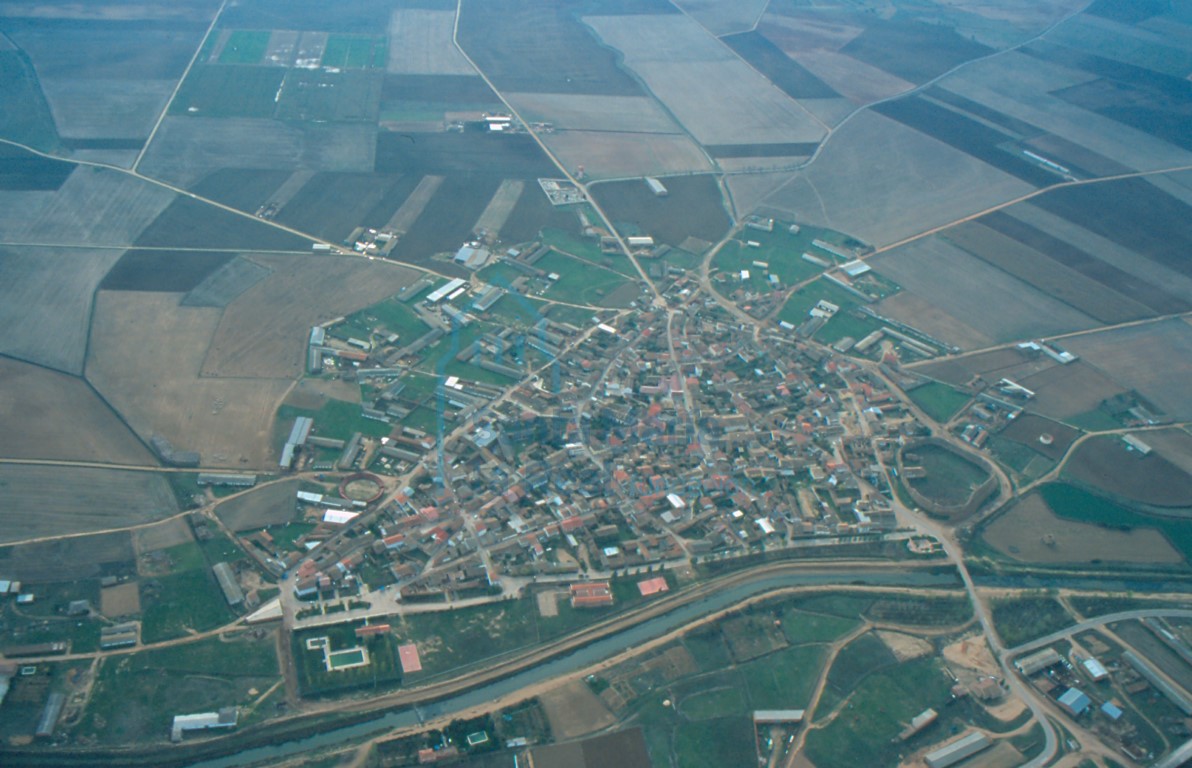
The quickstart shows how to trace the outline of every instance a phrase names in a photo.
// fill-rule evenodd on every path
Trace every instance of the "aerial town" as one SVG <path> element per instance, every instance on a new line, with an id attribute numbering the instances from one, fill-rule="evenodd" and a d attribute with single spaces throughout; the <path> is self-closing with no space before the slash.
<path id="1" fill-rule="evenodd" d="M 406 768 L 1181 768 L 1192 759 L 1192 185 L 1192 15 L 1161 0 L 878 2 L 874 0 L 206 0 L 81 3 L 0 3 L 0 437 L 0 766 L 52 768 Z"/>

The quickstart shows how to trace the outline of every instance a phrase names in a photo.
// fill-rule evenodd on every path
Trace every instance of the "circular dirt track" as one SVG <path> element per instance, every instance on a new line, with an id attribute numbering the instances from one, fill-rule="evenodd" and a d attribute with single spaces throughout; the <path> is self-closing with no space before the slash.
<path id="1" fill-rule="evenodd" d="M 353 501 L 359 501 L 369 503 L 381 497 L 384 492 L 384 487 L 380 478 L 370 473 L 362 472 L 348 476 L 341 482 L 340 493 L 343 498 Z"/>

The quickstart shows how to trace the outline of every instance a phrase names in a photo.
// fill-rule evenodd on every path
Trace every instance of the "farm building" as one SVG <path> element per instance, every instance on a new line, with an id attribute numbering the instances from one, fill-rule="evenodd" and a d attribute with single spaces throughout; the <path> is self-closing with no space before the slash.
<path id="1" fill-rule="evenodd" d="M 236 606 L 242 604 L 245 598 L 243 593 L 230 566 L 227 562 L 220 562 L 215 565 L 212 570 L 227 601 L 230 606 Z"/>
<path id="2" fill-rule="evenodd" d="M 419 653 L 416 646 L 413 643 L 401 645 L 398 650 L 399 658 L 403 673 L 408 674 L 418 672 L 422 670 Z"/>
<path id="3" fill-rule="evenodd" d="M 1087 710 L 1091 703 L 1088 696 L 1078 689 L 1074 688 L 1070 688 L 1058 698 L 1057 702 L 1061 707 L 1070 714 L 1075 717 L 1079 716 Z"/>
<path id="4" fill-rule="evenodd" d="M 180 742 L 185 732 L 199 730 L 233 728 L 237 724 L 239 712 L 237 707 L 227 707 L 213 713 L 203 713 L 184 715 L 178 715 L 174 717 L 171 731 L 171 741 Z"/>
<path id="5" fill-rule="evenodd" d="M 257 476 L 253 474 L 221 473 L 198 473 L 197 480 L 198 485 L 213 485 L 237 487 L 254 487 L 257 481 Z"/>
<path id="6" fill-rule="evenodd" d="M 1122 658 L 1163 695 L 1186 715 L 1192 716 L 1192 702 L 1181 692 L 1173 686 L 1147 661 L 1131 651 L 1127 651 L 1122 654 Z"/>
<path id="7" fill-rule="evenodd" d="M 427 295 L 425 302 L 432 305 L 437 304 L 455 291 L 465 286 L 465 280 L 457 278 L 451 280 L 439 288 Z"/>
<path id="8" fill-rule="evenodd" d="M 1095 658 L 1088 658 L 1082 662 L 1082 665 L 1090 677 L 1094 682 L 1098 682 L 1104 680 L 1108 677 L 1108 673 L 1104 666 Z"/>
<path id="9" fill-rule="evenodd" d="M 613 604 L 613 596 L 608 582 L 572 584 L 570 588 L 572 607 L 598 607 L 609 606 Z"/>
<path id="10" fill-rule="evenodd" d="M 805 710 L 798 709 L 796 710 L 755 710 L 753 713 L 753 720 L 755 724 L 772 724 L 795 723 L 802 722 L 805 714 Z"/>
<path id="11" fill-rule="evenodd" d="M 988 736 L 982 733 L 974 731 L 964 737 L 946 746 L 927 754 L 925 760 L 929 768 L 947 768 L 989 747 L 992 743 Z"/>
<path id="12" fill-rule="evenodd" d="M 101 628 L 100 647 L 105 650 L 115 648 L 136 645 L 138 638 L 137 622 L 126 622 Z"/>
<path id="13" fill-rule="evenodd" d="M 1062 659 L 1056 650 L 1049 647 L 1013 662 L 1023 675 L 1028 677 L 1050 667 L 1060 663 Z"/>
<path id="14" fill-rule="evenodd" d="M 42 711 L 35 733 L 36 737 L 45 738 L 52 736 L 66 701 L 66 694 L 58 692 L 50 694 Z"/>
<path id="15" fill-rule="evenodd" d="M 652 177 L 646 177 L 645 182 L 652 193 L 657 197 L 666 197 L 669 193 L 667 189 L 659 179 Z"/>

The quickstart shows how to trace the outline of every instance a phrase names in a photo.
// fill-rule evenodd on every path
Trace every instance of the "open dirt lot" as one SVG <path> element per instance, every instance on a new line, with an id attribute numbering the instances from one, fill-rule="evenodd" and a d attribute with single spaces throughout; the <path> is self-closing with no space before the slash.
<path id="1" fill-rule="evenodd" d="M 1084 361 L 1130 389 L 1135 389 L 1176 420 L 1192 420 L 1192 388 L 1188 384 L 1192 371 L 1192 326 L 1180 318 L 1076 337 L 1065 341 L 1066 348 L 1082 357 Z"/>
<path id="2" fill-rule="evenodd" d="M 291 522 L 296 516 L 296 493 L 301 483 L 297 478 L 253 489 L 221 504 L 216 508 L 216 513 L 222 522 L 230 529 L 236 532 L 253 530 L 276 524 Z"/>
<path id="3" fill-rule="evenodd" d="M 216 377 L 296 378 L 301 375 L 305 364 L 305 342 L 311 326 L 352 313 L 394 294 L 417 279 L 418 273 L 405 268 L 355 257 L 280 256 L 256 255 L 250 258 L 272 271 L 269 275 L 230 303 L 224 310 L 202 365 L 201 375 Z"/>
<path id="4" fill-rule="evenodd" d="M 393 11 L 389 22 L 388 72 L 398 74 L 451 75 L 474 75 L 474 70 L 465 58 L 455 46 L 452 38 L 455 15 L 453 10 L 442 11 L 417 8 L 407 8 Z"/>
<path id="5" fill-rule="evenodd" d="M 934 652 L 934 648 L 930 642 L 924 639 L 903 633 L 881 630 L 877 630 L 876 634 L 900 662 L 907 661 L 929 655 Z"/>
<path id="6" fill-rule="evenodd" d="M 184 187 L 190 187 L 216 168 L 229 167 L 262 169 L 371 172 L 375 161 L 375 126 L 360 124 L 283 123 L 269 119 L 177 117 L 170 116 L 163 122 L 140 167 L 144 173 Z"/>
<path id="7" fill-rule="evenodd" d="M 551 726 L 552 735 L 558 740 L 572 739 L 607 727 L 615 722 L 615 718 L 583 680 L 576 680 L 542 695 L 541 700 Z"/>
<path id="8" fill-rule="evenodd" d="M 137 237 L 175 198 L 174 193 L 119 172 L 95 167 L 78 167 L 36 215 L 6 234 L 9 240 L 28 243 L 99 245 L 126 245 L 134 243 Z"/>
<path id="9" fill-rule="evenodd" d="M 0 434 L 13 436 L 0 442 L 0 455 L 10 458 L 30 459 L 86 460 L 126 464 L 156 465 L 157 461 L 148 450 L 83 380 L 13 360 L 0 358 Z"/>
<path id="10" fill-rule="evenodd" d="M 38 466 L 5 466 L 0 466 L 0 520 L 4 523 L 0 540 L 7 542 L 135 525 L 171 515 L 178 511 L 176 499 L 168 483 L 162 476 L 148 472 Z"/>
<path id="11" fill-rule="evenodd" d="M 1037 494 L 1030 494 L 985 529 L 983 537 L 987 543 L 1016 560 L 1038 563 L 1086 563 L 1094 561 L 1140 563 L 1178 564 L 1184 562 L 1180 553 L 1173 549 L 1164 536 L 1154 529 L 1137 529 L 1129 532 L 1111 531 L 1099 526 L 1061 519 L 1054 514 Z M 1051 546 L 1043 540 L 1048 535 L 1053 537 Z"/>
<path id="12" fill-rule="evenodd" d="M 112 619 L 139 613 L 140 609 L 139 586 L 135 579 L 112 587 L 102 588 L 100 592 L 101 606 L 100 610 L 103 615 Z"/>
<path id="13" fill-rule="evenodd" d="M 114 249 L 88 249 L 0 248 L 0 325 L 5 331 L 0 337 L 0 352 L 41 365 L 75 374 L 82 372 L 93 293 L 105 275 L 122 253 Z"/>
<path id="14" fill-rule="evenodd" d="M 1059 302 L 937 237 L 921 239 L 872 259 L 874 268 L 900 285 L 906 291 L 923 298 L 951 316 L 964 319 L 966 324 L 997 343 L 1094 327 L 1095 323 L 1091 318 Z M 925 327 L 928 332 L 938 332 L 945 340 L 950 339 L 946 329 Z M 905 322 L 917 327 L 921 324 L 912 317 L 904 317 Z"/>
<path id="15" fill-rule="evenodd" d="M 881 314 L 914 326 L 935 337 L 946 341 L 962 349 L 971 349 L 984 347 L 994 343 L 993 337 L 967 324 L 939 307 L 935 300 L 922 297 L 904 289 L 879 303 L 877 311 Z M 955 383 L 966 383 L 968 376 L 961 381 Z"/>
<path id="16" fill-rule="evenodd" d="M 1154 506 L 1192 508 L 1192 476 L 1179 467 L 1153 452 L 1145 457 L 1127 447 L 1118 436 L 1106 436 L 1088 439 L 1079 446 L 1065 465 L 1065 474 L 1084 484 L 1099 488 L 1112 495 Z M 1145 442 L 1148 435 L 1144 433 L 1136 435 Z"/>
<path id="17" fill-rule="evenodd" d="M 798 174 L 795 182 L 767 198 L 766 204 L 788 211 L 800 221 L 843 231 L 877 246 L 886 245 L 935 226 L 943 225 L 1030 191 L 1031 186 L 940 142 L 873 112 L 863 112 L 839 128 L 814 164 Z"/>
<path id="18" fill-rule="evenodd" d="M 590 17 L 586 19 L 606 43 L 623 52 L 626 65 L 638 73 L 654 94 L 702 144 L 813 142 L 825 136 L 825 129 L 803 109 L 687 16 L 671 14 L 658 16 Z"/>
<path id="19" fill-rule="evenodd" d="M 587 175 L 590 179 L 631 177 L 646 175 L 663 175 L 688 172 L 706 172 L 712 170 L 712 166 L 697 144 L 685 135 L 590 132 L 586 131 L 561 131 L 542 137 L 548 147 L 566 167 L 574 169 L 583 164 Z"/>
<path id="20" fill-rule="evenodd" d="M 506 95 L 525 120 L 551 122 L 557 130 L 582 130 L 645 133 L 681 133 L 682 129 L 654 99 L 642 96 L 614 96 L 530 93 L 517 93 Z"/>
<path id="21" fill-rule="evenodd" d="M 114 292 L 102 291 L 98 294 L 87 373 L 88 378 L 145 441 L 157 433 L 168 439 L 177 450 L 199 450 L 205 466 L 250 468 L 268 466 L 272 457 L 270 441 L 273 414 L 292 381 L 277 379 L 218 379 L 201 376 L 202 363 L 220 322 L 220 309 L 179 307 L 179 294 Z"/>

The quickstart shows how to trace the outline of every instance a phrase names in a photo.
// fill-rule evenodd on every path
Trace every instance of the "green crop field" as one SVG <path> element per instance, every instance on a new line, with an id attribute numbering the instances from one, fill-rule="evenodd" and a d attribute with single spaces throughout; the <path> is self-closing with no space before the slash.
<path id="1" fill-rule="evenodd" d="M 830 642 L 846 634 L 857 626 L 860 622 L 848 618 L 804 612 L 787 613 L 783 618 L 783 628 L 789 642 L 793 645 Z"/>
<path id="2" fill-rule="evenodd" d="M 384 68 L 387 60 L 387 49 L 386 38 L 363 35 L 333 34 L 328 37 L 321 64 L 325 67 L 367 69 Z"/>
<path id="3" fill-rule="evenodd" d="M 313 434 L 334 439 L 349 439 L 353 433 L 360 432 L 366 436 L 385 436 L 392 430 L 391 426 L 379 421 L 363 418 L 360 404 L 337 400 L 329 400 L 320 410 L 304 410 L 285 405 L 279 408 L 275 423 L 275 434 L 278 438 L 279 447 L 289 433 L 295 419 L 299 416 L 307 416 L 314 419 Z"/>
<path id="4" fill-rule="evenodd" d="M 970 399 L 968 395 L 944 384 L 936 382 L 932 382 L 909 391 L 907 396 L 931 418 L 940 422 L 945 422 L 957 413 Z"/>
<path id="5" fill-rule="evenodd" d="M 6 106 L 0 113 L 0 137 L 31 146 L 46 151 L 52 151 L 58 147 L 58 137 L 56 127 L 33 66 L 24 52 L 16 50 L 0 50 L 0 102 Z"/>
<path id="6" fill-rule="evenodd" d="M 142 642 L 152 643 L 186 635 L 190 631 L 204 631 L 213 629 L 232 620 L 234 616 L 209 570 L 205 567 L 142 580 L 141 585 L 142 623 Z"/>
<path id="7" fill-rule="evenodd" d="M 271 35 L 270 31 L 259 31 L 235 30 L 230 33 L 218 59 L 221 64 L 259 64 L 266 52 Z"/>

